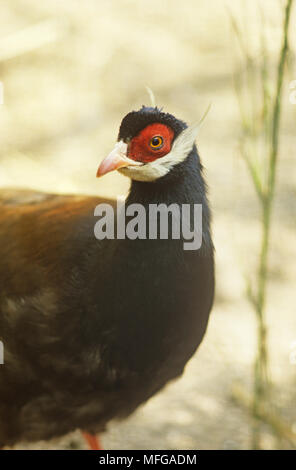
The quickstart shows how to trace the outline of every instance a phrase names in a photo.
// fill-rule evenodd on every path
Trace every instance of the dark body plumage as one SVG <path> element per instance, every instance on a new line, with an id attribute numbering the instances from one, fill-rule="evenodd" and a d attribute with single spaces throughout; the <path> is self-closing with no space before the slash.
<path id="1" fill-rule="evenodd" d="M 64 434 L 77 428 L 93 432 L 101 432 L 110 419 L 127 416 L 172 379 L 180 375 L 203 338 L 212 304 L 214 287 L 213 247 L 211 242 L 209 212 L 198 154 L 195 146 L 186 161 L 176 167 L 167 175 L 153 183 L 133 181 L 126 204 L 140 203 L 147 207 L 149 203 L 203 203 L 203 241 L 201 249 L 196 251 L 183 251 L 183 240 L 96 240 L 94 236 L 94 207 L 103 200 L 95 197 L 49 195 L 35 192 L 8 190 L 0 190 L 0 339 L 4 342 L 5 364 L 0 366 L 0 446 L 13 444 L 17 441 L 46 439 Z M 138 114 L 142 127 L 165 116 L 158 109 L 144 108 Z M 131 121 L 138 122 L 137 116 L 131 116 L 121 125 L 120 138 L 127 138 L 138 131 Z M 176 136 L 185 126 L 181 121 L 174 120 Z"/>

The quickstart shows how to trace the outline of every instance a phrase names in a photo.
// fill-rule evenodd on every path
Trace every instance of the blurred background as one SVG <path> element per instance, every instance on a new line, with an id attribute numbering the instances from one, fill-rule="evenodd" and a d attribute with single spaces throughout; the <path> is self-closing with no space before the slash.
<path id="1" fill-rule="evenodd" d="M 157 105 L 189 122 L 198 120 L 211 102 L 211 110 L 202 127 L 197 143 L 205 169 L 213 215 L 213 227 L 217 264 L 217 294 L 207 334 L 196 356 L 190 361 L 182 378 L 168 386 L 126 421 L 112 424 L 102 438 L 105 449 L 247 449 L 251 447 L 252 422 L 249 408 L 234 398 L 233 391 L 237 384 L 252 393 L 253 365 L 256 349 L 256 315 L 246 296 L 246 278 L 253 279 L 256 272 L 261 229 L 258 200 L 240 151 L 241 123 L 234 79 L 244 65 L 229 17 L 236 18 L 252 58 L 260 60 L 260 31 L 264 28 L 272 83 L 282 38 L 283 2 L 276 0 L 227 1 L 221 0 L 119 0 L 42 0 L 7 0 L 0 3 L 0 80 L 3 86 L 3 103 L 0 107 L 1 138 L 0 143 L 0 186 L 19 186 L 63 193 L 78 193 L 114 196 L 127 193 L 129 180 L 119 174 L 110 174 L 98 181 L 95 176 L 99 162 L 113 147 L 122 117 L 128 112 L 150 102 L 145 86 L 153 89 Z M 273 400 L 289 430 L 291 439 L 282 439 L 267 422 L 262 428 L 262 449 L 291 448 L 296 440 L 296 313 L 295 292 L 296 270 L 295 256 L 296 200 L 295 130 L 296 106 L 290 99 L 290 82 L 296 79 L 296 10 L 291 17 L 289 63 L 283 86 L 279 160 L 269 260 L 269 272 L 266 309 L 271 373 L 273 384 Z M 78 432 L 59 440 L 31 445 L 21 444 L 15 448 L 81 448 L 85 446 Z"/>

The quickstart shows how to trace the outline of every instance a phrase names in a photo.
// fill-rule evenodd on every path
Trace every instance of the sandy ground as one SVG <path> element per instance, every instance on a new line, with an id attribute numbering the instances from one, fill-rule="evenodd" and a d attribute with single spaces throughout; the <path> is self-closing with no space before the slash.
<path id="1" fill-rule="evenodd" d="M 168 386 L 125 422 L 112 424 L 102 438 L 105 449 L 250 449 L 251 428 L 249 414 L 231 400 L 231 391 L 235 383 L 241 383 L 246 390 L 250 388 L 256 336 L 255 316 L 245 297 L 245 279 L 248 275 L 254 283 L 260 230 L 258 205 L 237 146 L 240 132 L 238 108 L 233 87 L 233 73 L 240 65 L 229 22 L 227 3 L 222 0 L 179 1 L 109 0 L 77 2 L 73 0 L 35 2 L 31 0 L 12 0 L 0 4 L 0 79 L 4 85 L 4 104 L 0 109 L 1 136 L 0 147 L 0 186 L 24 186 L 60 192 L 113 195 L 126 194 L 129 181 L 120 175 L 110 175 L 99 181 L 94 176 L 99 162 L 113 146 L 121 118 L 129 111 L 149 102 L 144 88 L 148 84 L 155 92 L 157 104 L 179 117 L 191 122 L 199 118 L 211 101 L 211 111 L 200 133 L 198 144 L 210 190 L 217 264 L 217 295 L 207 335 L 202 345 L 187 367 L 183 378 Z M 270 279 L 268 291 L 268 318 L 272 376 L 275 384 L 274 399 L 282 414 L 296 429 L 295 384 L 296 365 L 290 359 L 296 337 L 295 288 L 296 273 L 295 214 L 296 205 L 295 128 L 296 107 L 289 103 L 289 78 L 283 88 L 284 116 L 281 137 L 281 148 L 270 262 Z M 273 68 L 280 39 L 280 13 L 278 1 L 254 1 L 228 4 L 240 20 L 249 46 L 255 54 L 260 21 L 256 5 L 261 2 Z M 78 432 L 59 440 L 29 446 L 20 444 L 15 448 L 82 448 L 84 444 Z M 288 444 L 276 439 L 269 428 L 263 428 L 263 448 L 287 448 Z M 15 33 L 38 24 L 41 32 L 27 31 L 16 42 Z M 296 79 L 295 50 L 291 56 L 290 79 Z M 27 46 L 28 51 L 16 52 L 20 43 Z M 290 43 L 296 45 L 296 30 Z M 44 43 L 37 48 L 40 36 Z"/>

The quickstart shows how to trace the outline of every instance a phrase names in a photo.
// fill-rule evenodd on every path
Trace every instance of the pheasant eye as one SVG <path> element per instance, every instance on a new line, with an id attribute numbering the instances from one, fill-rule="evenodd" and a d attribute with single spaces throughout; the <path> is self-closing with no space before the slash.
<path id="1" fill-rule="evenodd" d="M 160 136 L 155 136 L 151 138 L 150 143 L 150 147 L 154 150 L 158 150 L 162 148 L 164 143 L 164 141 L 162 137 Z"/>

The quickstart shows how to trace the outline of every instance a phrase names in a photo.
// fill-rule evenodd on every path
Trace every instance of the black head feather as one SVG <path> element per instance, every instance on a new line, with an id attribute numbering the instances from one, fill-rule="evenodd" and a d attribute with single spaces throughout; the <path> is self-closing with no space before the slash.
<path id="1" fill-rule="evenodd" d="M 121 123 L 118 138 L 118 140 L 126 141 L 131 139 L 137 135 L 141 130 L 150 124 L 155 123 L 155 122 L 164 124 L 172 128 L 174 132 L 174 139 L 188 126 L 182 121 L 177 119 L 172 115 L 168 113 L 162 112 L 162 110 L 156 107 L 148 107 L 142 106 L 141 110 L 129 112 L 123 119 Z"/>

